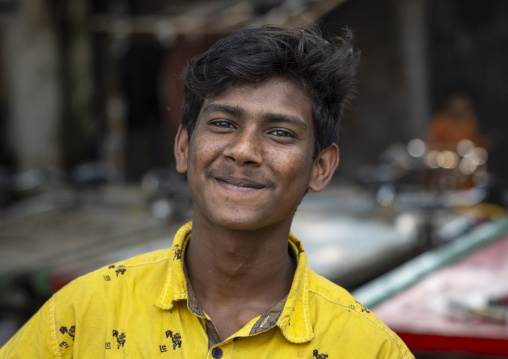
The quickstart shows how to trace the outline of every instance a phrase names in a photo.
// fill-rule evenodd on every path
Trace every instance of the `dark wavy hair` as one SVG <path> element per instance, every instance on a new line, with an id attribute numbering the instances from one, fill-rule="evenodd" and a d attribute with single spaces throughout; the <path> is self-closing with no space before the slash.
<path id="1" fill-rule="evenodd" d="M 220 40 L 202 55 L 189 61 L 183 73 L 183 79 L 185 84 L 181 123 L 191 137 L 205 97 L 216 97 L 232 85 L 261 82 L 275 76 L 284 76 L 291 79 L 302 88 L 311 100 L 315 136 L 314 147 L 314 157 L 338 139 L 339 125 L 345 106 L 351 97 L 355 74 L 360 54 L 353 49 L 353 35 L 350 29 L 343 29 L 343 36 L 325 41 L 317 27 L 304 29 L 288 28 L 272 25 L 267 25 L 257 28 L 248 28 L 240 30 Z"/>

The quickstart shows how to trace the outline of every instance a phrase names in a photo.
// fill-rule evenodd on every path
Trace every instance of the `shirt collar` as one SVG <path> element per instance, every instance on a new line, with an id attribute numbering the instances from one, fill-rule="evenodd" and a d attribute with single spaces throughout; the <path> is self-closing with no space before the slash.
<path id="1" fill-rule="evenodd" d="M 277 315 L 278 318 L 276 324 L 280 329 L 284 337 L 289 341 L 295 343 L 304 343 L 314 338 L 310 313 L 309 300 L 309 269 L 307 263 L 307 258 L 303 246 L 293 233 L 289 234 L 289 244 L 296 255 L 297 266 L 291 288 L 286 300 L 282 313 Z M 188 300 L 187 283 L 183 262 L 185 250 L 191 235 L 192 227 L 191 221 L 180 228 L 174 238 L 170 256 L 171 265 L 166 278 L 165 284 L 155 306 L 161 309 L 169 310 L 173 309 L 175 301 L 184 300 Z"/>
<path id="2" fill-rule="evenodd" d="M 291 288 L 287 298 L 286 303 L 277 323 L 282 333 L 287 340 L 294 343 L 303 343 L 309 341 L 314 338 L 311 319 L 309 301 L 309 268 L 307 262 L 307 258 L 302 244 L 292 232 L 289 236 L 289 244 L 293 249 L 297 256 L 297 266 Z"/>
<path id="3" fill-rule="evenodd" d="M 165 309 L 169 310 L 173 309 L 175 301 L 184 300 L 188 299 L 187 290 L 187 282 L 185 276 L 183 261 L 185 250 L 189 240 L 192 229 L 192 222 L 189 222 L 180 228 L 175 235 L 170 253 L 170 257 L 169 259 L 171 262 L 166 279 L 165 284 L 155 306 L 161 309 Z"/>

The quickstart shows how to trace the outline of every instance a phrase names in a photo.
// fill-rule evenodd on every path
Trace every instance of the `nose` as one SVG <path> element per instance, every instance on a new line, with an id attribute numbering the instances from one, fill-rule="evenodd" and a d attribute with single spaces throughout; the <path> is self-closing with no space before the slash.
<path id="1" fill-rule="evenodd" d="M 262 162 L 262 142 L 259 134 L 252 130 L 246 130 L 242 131 L 239 131 L 231 140 L 224 152 L 224 156 L 242 165 L 255 165 L 259 166 Z"/>

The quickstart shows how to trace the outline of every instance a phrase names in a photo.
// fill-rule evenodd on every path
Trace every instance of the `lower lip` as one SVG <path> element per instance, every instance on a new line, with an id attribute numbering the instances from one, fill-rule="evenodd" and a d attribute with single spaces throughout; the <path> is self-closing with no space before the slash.
<path id="1" fill-rule="evenodd" d="M 219 180 L 216 179 L 216 181 L 219 185 L 222 188 L 230 192 L 242 194 L 252 193 L 256 193 L 264 189 L 264 188 L 243 187 L 238 186 Z"/>

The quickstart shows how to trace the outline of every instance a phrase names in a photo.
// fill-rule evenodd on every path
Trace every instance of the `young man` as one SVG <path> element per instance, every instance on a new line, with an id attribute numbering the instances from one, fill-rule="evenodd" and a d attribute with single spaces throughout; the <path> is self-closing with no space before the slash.
<path id="1" fill-rule="evenodd" d="M 338 286 L 317 275 L 308 268 L 303 246 L 290 231 L 293 215 L 307 190 L 320 191 L 328 184 L 338 163 L 337 133 L 339 120 L 352 83 L 358 56 L 353 50 L 351 33 L 333 43 L 323 40 L 316 30 L 286 29 L 274 26 L 241 30 L 220 41 L 199 58 L 191 60 L 184 75 L 185 91 L 181 126 L 176 137 L 175 152 L 178 172 L 186 173 L 195 207 L 193 222 L 183 226 L 176 235 L 171 249 L 150 253 L 109 266 L 77 279 L 54 295 L 0 352 L 2 358 L 75 358 L 120 357 L 147 358 L 413 358 L 406 346 L 371 312 Z"/>

